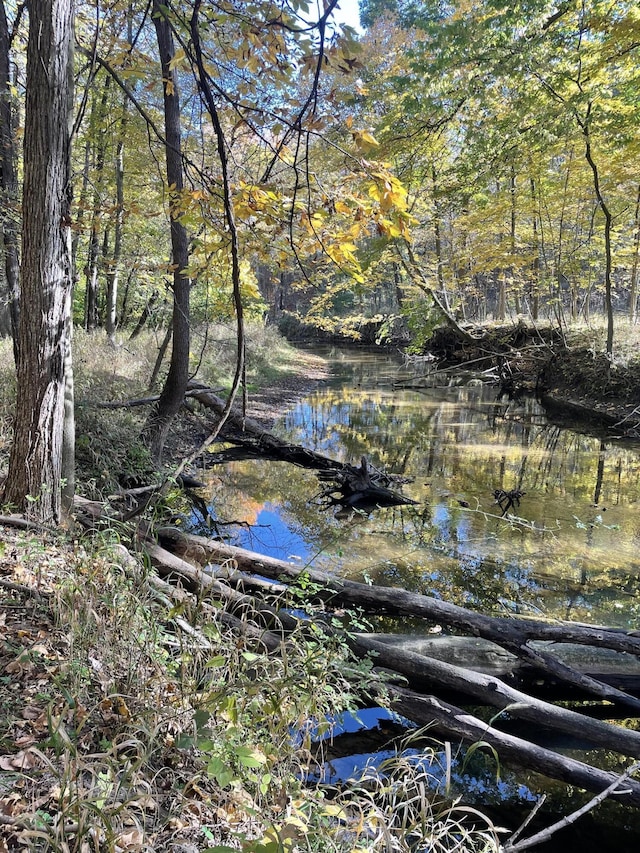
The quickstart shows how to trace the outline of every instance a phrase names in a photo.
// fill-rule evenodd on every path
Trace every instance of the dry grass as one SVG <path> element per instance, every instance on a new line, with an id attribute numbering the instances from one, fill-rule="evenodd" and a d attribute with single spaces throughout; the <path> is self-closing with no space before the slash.
<path id="1" fill-rule="evenodd" d="M 103 333 L 88 334 L 76 329 L 73 342 L 76 408 L 77 458 L 79 491 L 94 499 L 113 493 L 120 481 L 150 482 L 153 472 L 148 455 L 139 437 L 149 407 L 129 409 L 101 409 L 95 404 L 122 401 L 149 396 L 158 391 L 148 387 L 163 334 L 146 331 L 133 341 L 122 338 L 117 346 L 111 345 Z M 300 370 L 300 355 L 285 342 L 275 330 L 256 324 L 247 327 L 247 381 L 250 392 L 255 394 L 273 383 L 283 384 Z M 235 331 L 232 325 L 219 325 L 193 330 L 191 375 L 222 392 L 230 388 L 235 369 L 236 349 Z M 11 442 L 15 387 L 15 380 L 11 342 L 6 338 L 0 342 L 0 469 L 6 470 Z M 171 444 L 177 456 L 193 448 L 180 446 L 180 442 L 189 440 L 191 435 L 188 430 L 182 439 L 181 434 Z M 159 376 L 161 382 L 168 365 L 166 358 Z"/>
<path id="2" fill-rule="evenodd" d="M 224 626 L 219 605 L 211 610 L 201 598 L 187 595 L 180 607 L 154 583 L 143 562 L 133 559 L 117 542 L 117 530 L 84 544 L 5 531 L 10 551 L 4 553 L 17 588 L 3 592 L 5 616 L 0 624 L 0 705 L 4 722 L 0 736 L 0 814 L 3 823 L 0 850 L 70 853 L 138 851 L 170 853 L 205 851 L 219 844 L 219 853 L 236 850 L 246 853 L 352 853 L 356 851 L 410 853 L 418 842 L 436 850 L 497 851 L 495 832 L 488 821 L 430 793 L 427 750 L 419 767 L 401 757 L 330 799 L 322 788 L 307 788 L 303 781 L 311 759 L 305 739 L 292 734 L 354 705 L 361 682 L 371 685 L 371 670 L 352 660 L 345 645 L 324 635 L 292 634 L 278 655 L 267 655 L 252 641 Z"/>

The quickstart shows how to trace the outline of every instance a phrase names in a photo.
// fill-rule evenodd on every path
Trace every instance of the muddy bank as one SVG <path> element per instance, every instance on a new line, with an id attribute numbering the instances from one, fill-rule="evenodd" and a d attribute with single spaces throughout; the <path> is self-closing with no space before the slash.
<path id="1" fill-rule="evenodd" d="M 458 366 L 480 371 L 495 368 L 503 393 L 515 396 L 525 393 L 535 395 L 545 408 L 550 419 L 557 422 L 579 422 L 586 428 L 635 440 L 640 438 L 640 356 L 628 359 L 626 363 L 610 360 L 586 341 L 574 340 L 570 345 L 560 330 L 554 327 L 533 327 L 521 321 L 515 324 L 471 329 L 471 336 L 464 337 L 451 327 L 437 329 L 425 349 L 436 358 L 439 366 Z"/>

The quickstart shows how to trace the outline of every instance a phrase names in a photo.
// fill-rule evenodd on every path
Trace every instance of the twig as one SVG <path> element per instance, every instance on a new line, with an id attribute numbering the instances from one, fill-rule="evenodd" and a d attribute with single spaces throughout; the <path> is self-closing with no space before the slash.
<path id="1" fill-rule="evenodd" d="M 640 406 L 636 406 L 632 411 L 627 414 L 620 420 L 615 423 L 613 427 L 618 427 L 622 426 L 625 422 L 629 420 L 634 416 L 640 415 Z"/>
<path id="2" fill-rule="evenodd" d="M 640 768 L 640 762 L 635 762 L 608 787 L 593 798 L 579 809 L 543 830 L 528 838 L 514 844 L 508 841 L 502 849 L 503 853 L 513 853 L 530 848 L 547 840 L 560 830 L 573 824 L 580 818 L 596 807 L 616 791 L 621 784 Z"/>
<path id="3" fill-rule="evenodd" d="M 513 848 L 516 841 L 533 819 L 544 803 L 546 801 L 547 795 L 543 794 L 536 802 L 534 806 L 525 818 L 518 829 L 516 829 L 507 843 L 509 845 Z"/>
<path id="4" fill-rule="evenodd" d="M 34 588 L 24 585 L 2 579 L 0 579 L 0 587 L 4 589 L 30 597 L 37 601 L 41 601 L 43 597 L 49 598 L 50 593 L 40 591 Z"/>

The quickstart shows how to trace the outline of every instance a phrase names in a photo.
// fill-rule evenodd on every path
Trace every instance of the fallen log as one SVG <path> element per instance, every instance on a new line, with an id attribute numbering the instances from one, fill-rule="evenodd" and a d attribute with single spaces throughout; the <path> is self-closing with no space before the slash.
<path id="1" fill-rule="evenodd" d="M 506 680 L 512 686 L 536 695 L 561 699 L 577 698 L 574 690 L 571 695 L 562 690 L 563 684 L 555 678 L 543 677 L 537 669 L 495 643 L 478 638 L 444 635 L 434 637 L 394 634 L 362 634 L 355 635 L 366 643 L 369 639 L 405 651 L 409 651 Z M 533 640 L 528 643 L 533 649 L 552 653 L 563 663 L 584 674 L 635 695 L 640 694 L 640 658 L 627 653 L 584 645 L 544 640 Z"/>
<path id="2" fill-rule="evenodd" d="M 176 549 L 185 555 L 195 548 L 211 562 L 233 561 L 242 570 L 277 579 L 294 580 L 304 575 L 314 582 L 313 598 L 340 607 L 357 607 L 369 613 L 397 616 L 415 616 L 494 642 L 543 671 L 547 672 L 588 693 L 640 712 L 640 700 L 614 687 L 582 674 L 560 661 L 547 651 L 530 647 L 529 640 L 539 639 L 578 643 L 640 655 L 640 637 L 630 635 L 621 630 L 587 626 L 574 623 L 552 623 L 515 617 L 491 617 L 436 599 L 399 588 L 374 586 L 336 577 L 325 572 L 295 565 L 170 528 L 163 528 L 158 531 L 160 541 L 172 550 Z"/>
<path id="3" fill-rule="evenodd" d="M 450 739 L 454 737 L 470 743 L 483 742 L 495 748 L 501 757 L 517 765 L 589 791 L 598 793 L 615 784 L 620 774 L 600 770 L 592 766 L 499 731 L 489 724 L 461 709 L 440 700 L 434 696 L 426 696 L 398 687 L 389 687 L 395 711 L 419 725 L 430 726 L 432 732 Z M 616 794 L 616 801 L 640 807 L 640 782 L 626 779 L 621 789 Z"/>
<path id="4" fill-rule="evenodd" d="M 375 655 L 375 665 L 404 676 L 412 686 L 431 692 L 438 688 L 451 690 L 476 702 L 503 710 L 508 710 L 510 716 L 516 717 L 572 735 L 579 731 L 582 738 L 596 745 L 636 758 L 640 758 L 640 733 L 598 720 L 592 719 L 574 711 L 548 703 L 516 690 L 497 678 L 414 652 L 399 649 L 388 644 L 378 642 L 369 636 L 366 641 L 357 636 L 350 639 L 350 645 L 360 656 Z"/>
<path id="5" fill-rule="evenodd" d="M 376 507 L 383 507 L 416 504 L 417 502 L 389 487 L 394 482 L 407 482 L 403 478 L 386 474 L 376 469 L 363 457 L 359 467 L 332 459 L 302 446 L 289 443 L 266 431 L 255 421 L 233 410 L 224 425 L 220 439 L 235 445 L 235 447 L 208 454 L 207 460 L 208 464 L 234 461 L 240 458 L 256 458 L 287 462 L 303 468 L 320 472 L 320 480 L 334 484 L 321 493 L 321 498 L 327 498 L 327 507 L 340 505 L 356 510 L 370 510 Z M 212 391 L 192 383 L 189 387 L 189 396 L 221 417 L 226 402 Z"/>
<path id="6" fill-rule="evenodd" d="M 546 700 L 579 700 L 589 698 L 589 694 L 578 689 L 549 674 L 542 674 L 540 670 L 493 642 L 476 637 L 445 635 L 430 637 L 418 635 L 357 633 L 353 635 L 366 642 L 368 639 L 456 665 L 505 680 L 510 686 Z M 543 640 L 530 640 L 529 644 L 535 651 L 551 653 L 564 664 L 587 676 L 640 698 L 640 657 L 624 652 L 582 644 Z M 233 562 L 226 562 L 221 566 L 209 565 L 207 571 L 236 589 L 264 596 L 281 597 L 287 589 L 287 585 L 236 570 Z M 206 559 L 202 549 L 198 555 L 200 560 Z M 606 711 L 605 706 L 601 706 L 603 715 Z"/>
<path id="7" fill-rule="evenodd" d="M 427 725 L 433 733 L 450 740 L 487 743 L 494 747 L 502 758 L 518 765 L 590 791 L 602 792 L 615 783 L 616 775 L 564 756 L 520 738 L 515 737 L 432 695 L 424 695 L 390 684 L 379 687 L 373 679 L 369 690 L 381 689 L 391 699 L 394 710 L 417 725 Z M 640 752 L 640 734 L 588 719 L 564 709 L 549 708 L 546 703 L 536 703 L 528 696 L 516 692 L 504 685 L 498 685 L 493 677 L 483 676 L 432 660 L 424 663 L 423 675 L 437 676 L 441 683 L 455 681 L 456 686 L 471 677 L 479 696 L 487 692 L 500 694 L 499 705 L 514 714 L 521 709 L 524 718 L 532 720 L 539 726 L 542 722 L 562 731 L 576 732 L 593 743 L 631 755 Z M 251 597 L 239 592 L 158 546 L 148 543 L 152 561 L 167 577 L 173 575 L 201 590 L 222 598 L 233 607 L 279 619 L 284 616 L 292 628 L 301 623 L 290 614 L 282 614 Z M 640 806 L 640 782 L 627 781 L 619 796 L 625 803 Z M 375 652 L 387 654 L 386 663 L 402 669 L 396 650 L 378 643 Z M 285 622 L 279 622 L 286 632 Z"/>
<path id="8" fill-rule="evenodd" d="M 163 578 L 171 580 L 179 580 L 192 590 L 197 592 L 204 591 L 225 603 L 233 614 L 250 614 L 254 621 L 264 620 L 265 630 L 273 633 L 278 632 L 280 642 L 283 630 L 289 631 L 295 629 L 299 624 L 298 620 L 286 613 L 262 603 L 251 597 L 236 591 L 210 575 L 151 542 L 147 542 L 144 546 L 152 564 Z M 267 644 L 272 645 L 269 638 Z"/>

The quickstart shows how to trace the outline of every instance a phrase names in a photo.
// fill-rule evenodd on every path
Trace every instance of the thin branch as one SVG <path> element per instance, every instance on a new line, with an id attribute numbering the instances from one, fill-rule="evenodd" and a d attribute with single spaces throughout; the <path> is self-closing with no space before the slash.
<path id="1" fill-rule="evenodd" d="M 547 840 L 560 830 L 572 824 L 599 805 L 610 796 L 622 792 L 618 790 L 621 784 L 640 768 L 640 761 L 632 765 L 608 787 L 594 797 L 590 801 L 574 812 L 547 828 L 528 838 L 514 844 L 509 841 L 503 846 L 503 853 L 515 853 L 535 846 Z"/>

